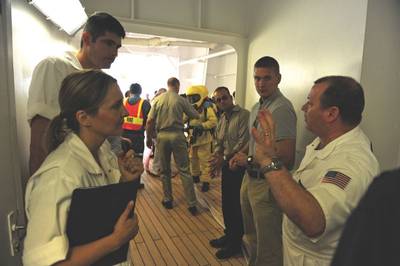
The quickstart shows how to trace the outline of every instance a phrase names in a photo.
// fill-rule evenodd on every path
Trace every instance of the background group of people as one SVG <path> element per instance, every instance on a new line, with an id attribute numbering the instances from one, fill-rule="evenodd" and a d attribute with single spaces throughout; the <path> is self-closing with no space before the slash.
<path id="1" fill-rule="evenodd" d="M 116 80 L 98 69 L 109 68 L 117 55 L 126 31 L 115 18 L 105 13 L 96 13 L 89 18 L 82 34 L 82 45 L 77 53 L 67 53 L 62 57 L 53 57 L 43 60 L 34 71 L 29 92 L 28 117 L 31 127 L 30 169 L 32 174 L 26 189 L 26 212 L 28 223 L 23 259 L 25 265 L 48 265 L 59 264 L 90 265 L 133 238 L 138 232 L 137 216 L 129 216 L 134 204 L 129 203 L 117 222 L 111 235 L 78 247 L 69 247 L 66 232 L 66 219 L 73 190 L 80 187 L 90 187 L 139 179 L 143 171 L 142 155 L 144 148 L 144 134 L 146 130 L 148 148 L 156 144 L 164 195 L 162 205 L 168 209 L 174 208 L 171 181 L 171 155 L 173 154 L 183 185 L 189 212 L 194 215 L 198 213 L 193 181 L 202 181 L 202 191 L 210 190 L 210 178 L 222 175 L 222 205 L 225 227 L 224 235 L 209 242 L 218 249 L 216 256 L 222 260 L 240 252 L 243 235 L 249 245 L 249 265 L 330 265 L 347 219 L 379 171 L 379 165 L 371 149 L 371 143 L 359 126 L 364 106 L 364 94 L 361 85 L 352 78 L 340 76 L 328 76 L 316 80 L 303 107 L 306 128 L 318 137 L 309 145 L 298 169 L 292 172 L 295 156 L 297 118 L 291 103 L 278 88 L 281 78 L 278 61 L 268 56 L 262 57 L 254 64 L 254 85 L 260 97 L 250 112 L 234 104 L 228 87 L 217 87 L 212 98 L 222 113 L 218 119 L 214 104 L 208 100 L 208 90 L 203 86 L 192 86 L 186 92 L 186 98 L 179 96 L 179 80 L 171 77 L 167 82 L 168 90 L 155 98 L 151 104 L 140 98 L 141 88 L 139 84 L 132 84 L 129 97 L 124 98 Z M 107 138 L 121 135 L 130 140 L 133 151 L 128 149 L 114 156 Z M 185 121 L 188 125 L 189 145 L 185 133 Z"/>

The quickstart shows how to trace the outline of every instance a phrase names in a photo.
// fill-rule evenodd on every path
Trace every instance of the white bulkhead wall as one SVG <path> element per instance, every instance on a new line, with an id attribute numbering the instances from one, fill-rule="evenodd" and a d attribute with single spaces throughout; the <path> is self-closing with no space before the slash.
<path id="1" fill-rule="evenodd" d="M 298 165 L 305 151 L 305 146 L 315 137 L 305 129 L 304 117 L 301 107 L 305 102 L 310 89 L 316 79 L 328 75 L 348 75 L 360 81 L 362 62 L 367 5 L 367 1 L 362 0 L 348 1 L 344 0 L 332 1 L 299 1 L 295 0 L 279 1 L 263 1 L 251 0 L 249 15 L 252 19 L 249 29 L 249 49 L 247 71 L 247 89 L 246 106 L 250 107 L 257 99 L 257 95 L 252 78 L 254 62 L 260 57 L 266 55 L 274 56 L 280 63 L 282 78 L 279 89 L 292 101 L 298 118 L 297 127 L 297 138 L 296 161 Z"/>

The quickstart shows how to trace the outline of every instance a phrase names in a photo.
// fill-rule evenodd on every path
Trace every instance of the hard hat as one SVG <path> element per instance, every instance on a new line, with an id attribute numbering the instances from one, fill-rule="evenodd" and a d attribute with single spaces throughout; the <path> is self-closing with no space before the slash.
<path id="1" fill-rule="evenodd" d="M 208 94 L 208 89 L 203 85 L 196 85 L 190 87 L 186 90 L 186 94 L 187 98 L 192 105 L 196 108 L 199 108 L 203 103 L 206 98 L 207 100 Z"/>

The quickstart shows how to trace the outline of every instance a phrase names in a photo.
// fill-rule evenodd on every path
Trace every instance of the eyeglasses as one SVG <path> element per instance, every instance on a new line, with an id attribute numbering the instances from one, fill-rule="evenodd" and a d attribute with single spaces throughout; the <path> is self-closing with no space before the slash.
<path id="1" fill-rule="evenodd" d="M 223 96 L 219 98 L 215 98 L 216 103 L 217 102 L 226 101 L 228 98 L 228 96 Z"/>

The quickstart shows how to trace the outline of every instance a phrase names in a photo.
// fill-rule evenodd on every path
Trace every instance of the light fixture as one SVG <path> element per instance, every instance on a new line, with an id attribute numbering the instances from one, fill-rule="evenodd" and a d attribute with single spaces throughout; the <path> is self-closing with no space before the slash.
<path id="1" fill-rule="evenodd" d="M 231 48 L 232 49 L 229 49 L 221 51 L 203 56 L 201 56 L 180 62 L 179 65 L 180 66 L 188 64 L 195 64 L 203 60 L 205 60 L 221 56 L 229 54 L 236 52 L 235 49 Z"/>
<path id="2" fill-rule="evenodd" d="M 30 3 L 34 6 L 49 19 L 63 30 L 70 35 L 72 35 L 87 21 L 87 16 L 79 0 L 31 0 Z"/>

